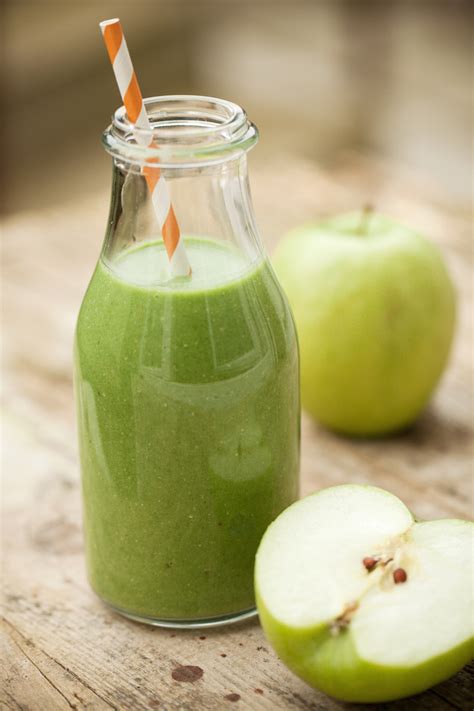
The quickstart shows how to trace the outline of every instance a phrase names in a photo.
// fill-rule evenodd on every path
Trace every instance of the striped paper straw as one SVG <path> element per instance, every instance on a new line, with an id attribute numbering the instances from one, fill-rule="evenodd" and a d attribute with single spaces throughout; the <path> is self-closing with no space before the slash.
<path id="1" fill-rule="evenodd" d="M 99 22 L 100 26 L 119 89 L 129 120 L 136 128 L 152 131 L 146 111 L 142 95 L 132 63 L 119 18 Z M 168 186 L 158 167 L 146 165 L 143 170 L 150 193 L 154 210 L 161 232 L 169 260 L 172 276 L 186 276 L 192 273 L 169 194 Z M 135 134 L 137 142 L 146 145 L 155 145 L 153 139 L 149 140 L 148 136 L 139 132 Z"/>

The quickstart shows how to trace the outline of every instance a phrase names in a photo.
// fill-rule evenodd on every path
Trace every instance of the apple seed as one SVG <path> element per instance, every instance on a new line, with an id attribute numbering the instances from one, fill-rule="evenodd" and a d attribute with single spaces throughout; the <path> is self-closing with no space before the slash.
<path id="1" fill-rule="evenodd" d="M 369 556 L 363 558 L 362 562 L 364 566 L 368 572 L 372 571 L 376 566 L 380 559 L 375 557 Z"/>
<path id="2" fill-rule="evenodd" d="M 395 584 L 404 583 L 407 579 L 407 575 L 406 571 L 402 568 L 397 568 L 393 573 L 393 577 Z"/>

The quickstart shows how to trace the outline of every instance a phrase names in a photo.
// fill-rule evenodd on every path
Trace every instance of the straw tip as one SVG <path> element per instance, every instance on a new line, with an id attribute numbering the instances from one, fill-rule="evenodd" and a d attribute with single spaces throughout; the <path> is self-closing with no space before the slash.
<path id="1" fill-rule="evenodd" d="M 111 19 L 105 20 L 100 22 L 99 25 L 102 31 L 104 31 L 106 27 L 115 24 L 120 24 L 120 22 L 119 18 L 113 18 Z"/>

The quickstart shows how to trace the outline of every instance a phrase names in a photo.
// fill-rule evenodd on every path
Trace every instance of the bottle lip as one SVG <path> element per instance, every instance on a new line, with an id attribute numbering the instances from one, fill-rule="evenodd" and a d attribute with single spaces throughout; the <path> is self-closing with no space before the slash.
<path id="1" fill-rule="evenodd" d="M 223 162 L 235 157 L 250 149 L 258 141 L 258 130 L 249 120 L 243 108 L 233 102 L 213 97 L 194 95 L 167 95 L 145 98 L 144 102 L 151 126 L 150 130 L 137 127 L 128 120 L 124 105 L 117 109 L 112 118 L 112 122 L 103 134 L 103 143 L 105 148 L 112 156 L 131 163 L 143 164 L 159 162 L 161 167 L 172 167 L 201 166 Z"/>

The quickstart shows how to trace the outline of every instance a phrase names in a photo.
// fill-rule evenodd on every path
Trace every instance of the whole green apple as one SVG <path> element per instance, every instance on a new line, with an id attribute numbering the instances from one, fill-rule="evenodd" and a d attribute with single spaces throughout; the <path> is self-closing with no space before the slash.
<path id="1" fill-rule="evenodd" d="M 256 557 L 255 582 L 257 605 L 264 632 L 277 653 L 289 668 L 311 685 L 334 697 L 347 701 L 384 702 L 420 692 L 452 675 L 472 658 L 474 651 L 473 551 L 474 525 L 470 522 L 452 519 L 416 522 L 407 507 L 393 494 L 372 486 L 344 485 L 329 488 L 298 501 L 283 512 L 269 527 L 262 540 Z"/>
<path id="2" fill-rule="evenodd" d="M 437 248 L 417 233 L 384 216 L 363 211 L 333 218 L 319 224 L 303 226 L 289 233 L 279 245 L 273 260 L 275 269 L 292 307 L 298 331 L 301 356 L 301 385 L 302 403 L 306 410 L 326 426 L 346 434 L 364 436 L 379 435 L 400 429 L 412 423 L 426 404 L 441 375 L 449 354 L 455 324 L 455 292 L 443 260 Z"/>

